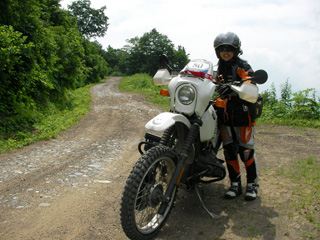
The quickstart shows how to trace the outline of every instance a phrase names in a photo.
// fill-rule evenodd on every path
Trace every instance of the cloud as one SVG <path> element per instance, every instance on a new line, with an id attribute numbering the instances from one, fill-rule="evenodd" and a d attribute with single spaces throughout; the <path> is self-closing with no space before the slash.
<path id="1" fill-rule="evenodd" d="M 137 36 L 141 37 L 145 33 L 155 28 L 162 34 L 166 35 L 176 46 L 180 45 L 184 47 L 191 58 L 202 58 L 212 61 L 215 65 L 217 61 L 213 47 L 213 40 L 221 32 L 233 31 L 238 34 L 242 42 L 242 47 L 244 51 L 243 57 L 256 69 L 265 68 L 269 74 L 269 82 L 260 88 L 269 87 L 273 81 L 277 88 L 288 79 L 294 91 L 304 90 L 308 88 L 315 88 L 320 91 L 318 76 L 320 71 L 320 1 L 316 0 L 244 0 L 240 1 L 232 0 L 201 0 L 197 1 L 191 0 L 155 0 L 151 1 L 143 0 L 107 0 L 102 2 L 98 0 L 91 0 L 93 8 L 99 8 L 106 5 L 107 9 L 105 13 L 109 18 L 109 28 L 105 37 L 96 39 L 106 48 L 109 44 L 114 48 L 121 48 L 126 44 L 126 40 Z M 65 6 L 71 0 L 63 0 L 61 5 Z"/>

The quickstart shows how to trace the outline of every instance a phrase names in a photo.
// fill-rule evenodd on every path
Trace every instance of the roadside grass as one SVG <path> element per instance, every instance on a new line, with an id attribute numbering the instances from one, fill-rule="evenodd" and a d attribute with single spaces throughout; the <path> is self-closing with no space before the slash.
<path id="1" fill-rule="evenodd" d="M 8 137 L 0 136 L 0 153 L 3 153 L 12 150 L 24 147 L 32 143 L 46 139 L 56 138 L 59 133 L 69 128 L 78 123 L 81 118 L 89 112 L 91 99 L 90 92 L 90 88 L 94 85 L 91 84 L 84 87 L 69 91 L 67 95 L 71 103 L 72 103 L 70 107 L 61 109 L 62 108 L 53 104 L 48 105 L 45 113 L 35 112 L 34 114 L 38 116 L 39 121 L 34 124 L 32 132 L 26 131 L 22 132 L 18 132 Z M 119 85 L 119 89 L 123 91 L 137 92 L 141 94 L 148 95 L 147 100 L 164 109 L 168 110 L 170 105 L 170 99 L 159 95 L 161 87 L 154 85 L 151 77 L 146 74 L 136 74 L 129 77 L 124 77 L 122 81 Z"/>
<path id="2" fill-rule="evenodd" d="M 123 78 L 120 84 L 119 85 L 119 89 L 123 91 L 136 92 L 142 94 L 147 95 L 147 101 L 153 102 L 155 105 L 163 109 L 168 110 L 169 110 L 170 106 L 170 98 L 161 96 L 160 93 L 160 89 L 163 88 L 167 88 L 167 86 L 157 86 L 153 84 L 153 81 L 151 77 L 147 74 L 135 74 L 135 75 Z"/>
<path id="3" fill-rule="evenodd" d="M 289 218 L 293 216 L 293 211 L 297 213 L 300 216 L 304 218 L 314 226 L 314 231 L 305 232 L 302 236 L 308 239 L 316 239 L 320 234 L 320 161 L 312 157 L 308 157 L 307 159 L 300 159 L 294 160 L 288 170 L 282 168 L 277 171 L 282 176 L 289 179 L 295 186 L 292 192 L 293 197 L 290 201 L 288 206 L 287 206 L 290 210 L 289 214 Z"/>
<path id="4" fill-rule="evenodd" d="M 255 121 L 260 124 L 275 124 L 279 125 L 288 126 L 306 129 L 307 128 L 320 128 L 320 120 L 312 120 L 295 118 L 295 119 L 290 118 L 286 117 L 278 118 L 269 118 L 264 111 L 266 110 L 264 109 L 260 118 L 259 118 Z"/>
<path id="5" fill-rule="evenodd" d="M 46 139 L 55 138 L 61 131 L 65 130 L 78 123 L 78 122 L 84 115 L 88 113 L 90 106 L 89 104 L 91 100 L 90 91 L 89 91 L 93 84 L 74 90 L 68 92 L 68 97 L 72 103 L 68 108 L 61 109 L 53 104 L 48 105 L 45 113 L 34 113 L 39 115 L 39 121 L 34 124 L 34 128 L 32 132 L 18 132 L 8 138 L 0 137 L 0 153 L 6 152 L 15 149 L 21 148 L 31 143 Z"/>

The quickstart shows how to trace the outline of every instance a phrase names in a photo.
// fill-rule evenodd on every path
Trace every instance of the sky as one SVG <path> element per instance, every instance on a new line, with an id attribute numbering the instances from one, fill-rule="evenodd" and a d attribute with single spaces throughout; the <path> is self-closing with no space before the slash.
<path id="1" fill-rule="evenodd" d="M 314 0 L 187 0 L 91 0 L 91 7 L 96 9 L 106 6 L 105 14 L 109 19 L 109 26 L 105 37 L 95 38 L 106 50 L 109 45 L 113 48 L 120 49 L 126 44 L 126 40 L 136 37 L 142 37 L 144 33 L 150 32 L 154 28 L 160 33 L 167 36 L 176 47 L 183 46 L 191 59 L 206 59 L 216 65 L 217 61 L 213 46 L 214 39 L 219 33 L 234 32 L 240 37 L 243 54 L 241 58 L 247 60 L 254 70 L 263 69 L 267 71 L 269 77 L 267 83 L 259 86 L 260 91 L 270 90 L 273 83 L 276 88 L 279 97 L 281 86 L 287 82 L 291 85 L 292 92 L 297 92 L 311 88 L 315 88 L 320 98 L 320 0 Z M 65 10 L 72 0 L 61 0 L 60 4 Z"/>

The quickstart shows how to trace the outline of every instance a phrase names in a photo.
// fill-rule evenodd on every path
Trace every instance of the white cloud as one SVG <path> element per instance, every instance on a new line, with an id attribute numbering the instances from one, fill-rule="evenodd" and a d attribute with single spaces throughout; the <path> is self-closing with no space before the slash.
<path id="1" fill-rule="evenodd" d="M 109 44 L 114 48 L 121 48 L 126 44 L 126 40 L 137 36 L 141 36 L 155 28 L 161 33 L 166 35 L 176 46 L 180 45 L 185 47 L 191 58 L 204 58 L 211 61 L 215 64 L 217 60 L 212 46 L 215 36 L 222 32 L 232 31 L 238 34 L 241 39 L 244 52 L 243 58 L 249 61 L 254 69 L 266 69 L 269 74 L 269 82 L 260 88 L 267 89 L 273 81 L 278 89 L 288 78 L 294 92 L 308 88 L 315 88 L 320 91 L 318 76 L 320 72 L 320 0 L 223 0 L 201 0 L 197 1 L 191 0 L 134 0 L 109 0 L 103 1 L 91 0 L 91 7 L 98 8 L 106 5 L 107 9 L 105 13 L 109 18 L 109 28 L 105 37 L 96 39 L 106 48 Z M 64 8 L 71 0 L 64 0 L 60 2 Z"/>

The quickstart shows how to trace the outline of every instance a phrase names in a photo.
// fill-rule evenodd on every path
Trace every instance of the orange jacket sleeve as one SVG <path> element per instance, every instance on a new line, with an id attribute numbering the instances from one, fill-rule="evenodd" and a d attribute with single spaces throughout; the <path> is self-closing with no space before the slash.
<path id="1" fill-rule="evenodd" d="M 248 75 L 248 71 L 247 73 L 244 69 L 240 68 L 238 68 L 237 73 L 240 77 L 241 79 L 245 79 L 250 78 L 249 73 Z"/>

